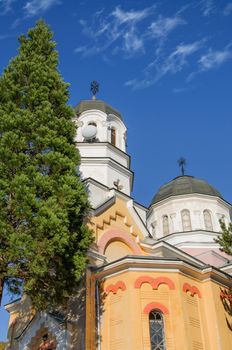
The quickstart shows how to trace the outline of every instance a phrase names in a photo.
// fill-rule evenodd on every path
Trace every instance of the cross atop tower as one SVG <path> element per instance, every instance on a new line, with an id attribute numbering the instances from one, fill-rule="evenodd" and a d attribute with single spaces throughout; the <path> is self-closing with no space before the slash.
<path id="1" fill-rule="evenodd" d="M 93 82 L 92 80 L 90 87 L 90 91 L 92 92 L 93 96 L 93 97 L 91 98 L 96 99 L 96 95 L 99 91 L 99 84 L 98 82 L 94 80 Z"/>
<path id="2" fill-rule="evenodd" d="M 181 170 L 181 173 L 183 177 L 185 174 L 186 159 L 182 157 L 178 160 L 178 164 Z"/>

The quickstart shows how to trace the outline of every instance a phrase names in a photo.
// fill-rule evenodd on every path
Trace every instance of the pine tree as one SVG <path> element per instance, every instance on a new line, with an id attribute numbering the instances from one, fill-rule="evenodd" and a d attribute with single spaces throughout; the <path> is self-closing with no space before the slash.
<path id="1" fill-rule="evenodd" d="M 68 85 L 63 80 L 58 70 L 58 56 L 53 39 L 53 35 L 48 26 L 42 21 L 38 21 L 35 27 L 19 38 L 20 45 L 18 55 L 12 59 L 0 78 L 0 282 L 0 293 L 4 285 L 14 294 L 22 290 L 31 297 L 33 304 L 40 308 L 61 304 L 65 304 L 68 297 L 76 288 L 81 277 L 86 264 L 86 256 L 88 248 L 92 240 L 91 233 L 85 222 L 89 209 L 87 194 L 78 174 L 79 154 L 74 143 L 75 127 L 72 120 L 74 114 L 73 109 L 67 105 L 68 97 Z"/>
<path id="2" fill-rule="evenodd" d="M 230 255 L 232 255 L 232 223 L 228 223 L 230 224 L 227 226 L 224 221 L 220 220 L 220 224 L 222 232 L 221 233 L 215 241 L 221 246 L 221 250 Z"/>

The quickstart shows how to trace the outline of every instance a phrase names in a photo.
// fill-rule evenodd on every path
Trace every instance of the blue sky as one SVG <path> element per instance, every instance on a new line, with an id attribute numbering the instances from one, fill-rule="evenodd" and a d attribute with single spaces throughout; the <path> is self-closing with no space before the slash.
<path id="1" fill-rule="evenodd" d="M 82 99 L 90 98 L 89 84 L 93 79 L 100 82 L 99 98 L 106 101 L 122 113 L 128 129 L 128 151 L 132 157 L 132 168 L 135 173 L 135 179 L 133 196 L 139 202 L 148 205 L 154 194 L 163 183 L 169 181 L 180 173 L 177 161 L 183 155 L 187 160 L 186 173 L 206 180 L 220 191 L 227 201 L 232 202 L 232 188 L 231 184 L 232 164 L 231 157 L 232 137 L 232 1 L 220 0 L 169 1 L 131 0 L 124 1 L 94 0 L 0 0 L 0 72 L 6 67 L 10 59 L 17 54 L 17 37 L 34 25 L 36 20 L 42 17 L 52 28 L 60 55 L 60 70 L 65 80 L 70 83 L 70 104 L 75 105 Z M 0 319 L 0 339 L 5 339 L 6 335 L 7 315 L 1 308 Z"/>

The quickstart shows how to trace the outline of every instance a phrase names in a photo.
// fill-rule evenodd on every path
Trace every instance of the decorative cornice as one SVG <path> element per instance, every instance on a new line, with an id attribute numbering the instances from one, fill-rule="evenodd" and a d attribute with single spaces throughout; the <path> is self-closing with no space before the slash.
<path id="1" fill-rule="evenodd" d="M 174 272 L 178 272 L 186 276 L 198 279 L 200 281 L 206 281 L 211 280 L 223 286 L 228 288 L 232 288 L 232 277 L 224 272 L 220 271 L 220 270 L 209 265 L 205 265 L 203 266 L 192 264 L 189 262 L 175 258 L 162 258 L 147 256 L 127 256 L 113 262 L 103 265 L 99 267 L 93 267 L 92 270 L 98 280 L 110 276 L 115 276 L 123 272 L 130 271 L 143 271 L 150 272 L 161 271 Z"/>

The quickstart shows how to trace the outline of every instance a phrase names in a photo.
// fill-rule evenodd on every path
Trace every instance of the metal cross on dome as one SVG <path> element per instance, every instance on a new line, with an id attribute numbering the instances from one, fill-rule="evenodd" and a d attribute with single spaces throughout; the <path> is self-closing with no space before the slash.
<path id="1" fill-rule="evenodd" d="M 182 157 L 178 160 L 178 164 L 181 170 L 182 176 L 186 175 L 185 174 L 186 159 Z"/>
<path id="2" fill-rule="evenodd" d="M 91 91 L 93 95 L 93 99 L 96 99 L 96 95 L 99 91 L 99 84 L 98 82 L 94 80 L 93 82 L 92 80 L 90 87 L 90 91 Z"/>

